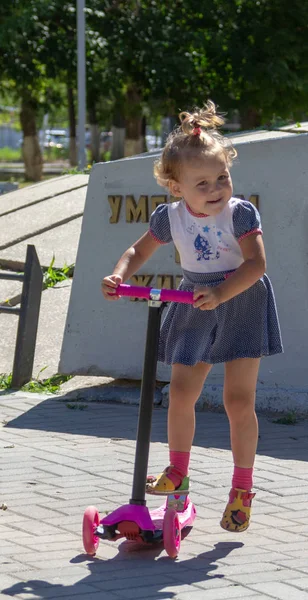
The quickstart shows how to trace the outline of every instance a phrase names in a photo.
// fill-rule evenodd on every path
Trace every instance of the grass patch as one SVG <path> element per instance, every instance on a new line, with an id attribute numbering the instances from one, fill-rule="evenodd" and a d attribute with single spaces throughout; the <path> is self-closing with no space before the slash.
<path id="1" fill-rule="evenodd" d="M 64 375 L 58 374 L 54 375 L 49 378 L 45 379 L 40 379 L 40 374 L 48 367 L 44 367 L 39 373 L 37 377 L 24 385 L 19 390 L 34 393 L 50 393 L 54 394 L 60 391 L 61 385 L 73 377 L 70 375 Z M 7 390 L 12 389 L 12 374 L 0 374 L 0 389 L 4 390 L 7 389 Z"/>
<path id="2" fill-rule="evenodd" d="M 72 276 L 74 268 L 74 264 L 70 265 L 66 265 L 62 268 L 54 268 L 55 257 L 54 254 L 52 260 L 48 268 L 43 275 L 43 287 L 44 289 L 48 288 L 53 287 L 58 283 L 62 281 L 68 280 Z"/>
<path id="3" fill-rule="evenodd" d="M 0 160 L 1 162 L 20 161 L 22 160 L 22 153 L 20 148 L 16 149 L 8 147 L 2 147 L 4 148 L 0 148 Z"/>
<path id="4" fill-rule="evenodd" d="M 43 158 L 45 162 L 53 162 L 61 160 L 68 160 L 69 158 L 69 149 L 64 147 L 60 148 L 54 147 L 48 147 L 50 148 L 45 148 L 43 152 Z"/>
<path id="5" fill-rule="evenodd" d="M 273 420 L 273 423 L 279 424 L 290 425 L 294 425 L 299 422 L 295 412 L 294 411 L 290 411 L 283 416 L 277 419 Z"/>
<path id="6" fill-rule="evenodd" d="M 48 163 L 52 162 L 68 160 L 69 156 L 69 151 L 65 148 L 58 148 L 54 147 L 52 148 L 44 149 L 43 154 L 43 160 Z M 21 146 L 20 148 L 2 147 L 0 150 L 0 162 L 23 162 L 22 150 Z"/>
<path id="7" fill-rule="evenodd" d="M 4 373 L 0 374 L 0 389 L 9 389 L 11 388 L 12 378 L 12 374 L 2 374 Z"/>
<path id="8" fill-rule="evenodd" d="M 88 174 L 90 173 L 92 166 L 93 165 L 88 165 L 82 170 L 81 170 L 77 167 L 73 167 L 65 169 L 62 171 L 61 175 L 67 175 Z"/>

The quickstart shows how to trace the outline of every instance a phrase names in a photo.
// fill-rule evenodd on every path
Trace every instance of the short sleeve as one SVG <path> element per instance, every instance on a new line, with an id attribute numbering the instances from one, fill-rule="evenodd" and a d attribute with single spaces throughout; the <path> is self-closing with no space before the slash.
<path id="1" fill-rule="evenodd" d="M 168 204 L 160 204 L 152 214 L 150 218 L 149 232 L 156 241 L 162 244 L 170 243 L 172 240 L 168 210 Z"/>
<path id="2" fill-rule="evenodd" d="M 258 211 L 254 205 L 248 201 L 240 201 L 235 207 L 233 213 L 233 218 L 234 234 L 239 242 L 245 237 L 254 233 L 262 233 L 262 229 L 260 216 Z"/>

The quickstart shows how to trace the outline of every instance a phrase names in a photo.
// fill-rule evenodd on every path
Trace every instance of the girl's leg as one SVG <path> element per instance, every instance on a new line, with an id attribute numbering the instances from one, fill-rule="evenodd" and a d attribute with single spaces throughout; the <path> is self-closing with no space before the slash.
<path id="1" fill-rule="evenodd" d="M 184 479 L 188 473 L 190 453 L 195 430 L 195 405 L 200 395 L 205 380 L 211 369 L 211 365 L 204 363 L 199 363 L 194 366 L 187 366 L 179 364 L 173 364 L 169 395 L 168 426 L 168 437 L 170 457 L 170 466 L 158 477 L 147 483 L 147 491 L 151 493 L 163 493 L 172 492 L 182 484 L 186 486 Z"/>
<path id="2" fill-rule="evenodd" d="M 172 369 L 169 397 L 168 424 L 168 436 L 169 448 L 171 451 L 184 452 L 190 452 L 195 431 L 195 405 L 200 395 L 206 378 L 211 369 L 212 365 L 205 363 L 198 363 L 194 366 L 188 366 L 180 364 L 173 364 Z"/>
<path id="3" fill-rule="evenodd" d="M 243 531 L 248 528 L 249 523 L 251 500 L 254 495 L 250 493 L 252 486 L 252 475 L 258 439 L 258 423 L 255 411 L 255 397 L 257 380 L 260 362 L 260 358 L 254 359 L 246 358 L 236 360 L 226 363 L 225 368 L 224 401 L 225 410 L 228 416 L 230 427 L 231 446 L 234 463 L 234 471 L 229 503 L 225 511 L 221 524 L 226 529 L 234 531 Z M 239 492 L 234 492 L 235 488 L 245 490 L 243 494 Z"/>
<path id="4" fill-rule="evenodd" d="M 243 468 L 252 468 L 254 463 L 258 439 L 258 423 L 255 411 L 255 398 L 257 381 L 260 362 L 260 358 L 254 359 L 247 358 L 243 359 L 239 359 L 226 363 L 225 368 L 224 401 L 225 408 L 230 424 L 231 446 L 235 466 Z"/>

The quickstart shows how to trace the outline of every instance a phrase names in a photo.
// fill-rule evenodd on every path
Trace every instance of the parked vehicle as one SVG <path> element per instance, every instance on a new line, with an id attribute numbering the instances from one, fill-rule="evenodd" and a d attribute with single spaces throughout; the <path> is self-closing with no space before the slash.
<path id="1" fill-rule="evenodd" d="M 44 139 L 44 148 L 48 149 L 49 148 L 57 148 L 59 149 L 68 148 L 69 144 L 69 138 L 66 129 L 46 129 Z M 40 136 L 42 136 L 44 132 L 40 131 Z"/>

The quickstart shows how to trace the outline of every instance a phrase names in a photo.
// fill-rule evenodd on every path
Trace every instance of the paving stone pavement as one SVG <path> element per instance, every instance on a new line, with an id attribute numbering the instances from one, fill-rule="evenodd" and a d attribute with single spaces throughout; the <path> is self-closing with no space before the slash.
<path id="1" fill-rule="evenodd" d="M 293 426 L 277 424 L 264 417 L 260 417 L 260 436 L 255 475 L 256 496 L 251 527 L 245 534 L 231 534 L 219 528 L 219 521 L 226 502 L 232 468 L 227 419 L 224 414 L 202 412 L 197 414 L 197 431 L 191 460 L 192 495 L 198 514 L 193 529 L 182 543 L 180 556 L 176 561 L 169 559 L 162 547 L 141 548 L 130 542 L 100 542 L 97 554 L 93 559 L 83 552 L 81 526 L 84 509 L 91 504 L 96 505 L 101 514 L 127 502 L 130 498 L 138 407 L 90 402 L 70 404 L 60 397 L 8 394 L 1 392 L 0 397 L 0 506 L 4 501 L 9 508 L 0 511 L 0 598 L 39 599 L 83 599 L 122 600 L 132 598 L 160 600 L 281 599 L 308 599 L 308 528 L 307 479 L 308 421 Z M 154 411 L 149 472 L 155 473 L 165 466 L 167 459 L 166 428 L 166 410 L 158 406 Z M 158 506 L 159 499 L 149 498 L 148 506 Z"/>

